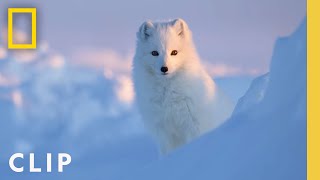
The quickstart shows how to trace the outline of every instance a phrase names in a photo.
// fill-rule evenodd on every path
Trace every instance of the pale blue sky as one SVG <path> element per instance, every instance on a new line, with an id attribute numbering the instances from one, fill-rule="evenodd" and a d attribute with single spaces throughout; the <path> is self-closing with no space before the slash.
<path id="1" fill-rule="evenodd" d="M 127 54 L 134 50 L 135 42 L 135 34 L 140 24 L 147 19 L 155 20 L 160 19 L 166 19 L 180 17 L 186 20 L 194 34 L 194 39 L 201 57 L 216 64 L 225 64 L 231 66 L 243 68 L 244 70 L 255 69 L 259 71 L 266 71 L 271 57 L 274 43 L 277 37 L 288 35 L 295 29 L 304 17 L 306 12 L 305 0 L 228 0 L 224 1 L 214 0 L 195 1 L 147 0 L 128 1 L 120 0 L 115 1 L 107 0 L 54 0 L 50 1 L 28 0 L 7 0 L 5 3 L 1 2 L 0 7 L 2 13 L 6 11 L 5 7 L 12 6 L 37 6 L 39 13 L 39 22 L 38 26 L 40 39 L 48 41 L 51 47 L 62 53 L 68 57 L 77 57 L 75 52 L 85 49 L 111 49 L 121 54 Z M 5 18 L 1 18 L 2 24 Z"/>

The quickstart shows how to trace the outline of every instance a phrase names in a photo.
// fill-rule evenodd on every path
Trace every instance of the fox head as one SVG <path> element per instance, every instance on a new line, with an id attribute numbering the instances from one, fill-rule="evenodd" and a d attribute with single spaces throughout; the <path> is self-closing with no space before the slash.
<path id="1" fill-rule="evenodd" d="M 156 22 L 146 21 L 141 25 L 137 34 L 137 49 L 136 56 L 138 53 L 139 64 L 145 67 L 147 71 L 156 76 L 169 77 L 173 76 L 184 64 L 186 64 L 187 57 L 190 52 L 192 48 L 191 38 L 191 34 L 185 21 L 181 19 L 177 19 L 167 22 Z"/>

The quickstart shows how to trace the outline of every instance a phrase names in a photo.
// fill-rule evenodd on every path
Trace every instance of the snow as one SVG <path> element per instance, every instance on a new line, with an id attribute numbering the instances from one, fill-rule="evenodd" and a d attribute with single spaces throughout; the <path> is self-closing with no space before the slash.
<path id="1" fill-rule="evenodd" d="M 78 67 L 74 66 L 64 59 L 64 57 L 52 50 L 47 50 L 43 52 L 40 47 L 40 51 L 16 51 L 17 54 L 10 53 L 0 61 L 0 111 L 1 115 L 0 138 L 0 163 L 6 162 L 13 153 L 18 152 L 22 152 L 27 153 L 36 151 L 41 154 L 49 152 L 57 152 L 61 151 L 70 153 L 74 161 L 83 158 L 85 155 L 103 147 L 107 154 L 111 148 L 119 144 L 126 142 L 130 139 L 144 139 L 144 130 L 130 95 L 130 80 L 128 80 L 128 75 L 121 74 L 117 74 L 117 78 L 106 79 L 103 74 L 92 69 Z M 24 54 L 32 54 L 34 57 L 26 61 L 18 58 Z M 152 146 L 150 140 L 143 140 L 147 146 Z M 111 153 L 117 156 L 116 150 Z M 157 151 L 153 150 L 150 154 Z M 95 159 L 99 158 L 98 154 Z"/>
<path id="2" fill-rule="evenodd" d="M 239 113 L 249 111 L 248 109 L 254 107 L 254 106 L 259 104 L 263 99 L 265 94 L 265 91 L 268 85 L 269 81 L 269 75 L 267 72 L 267 74 L 260 76 L 253 80 L 251 85 L 248 90 L 243 97 L 240 98 L 233 112 L 233 115 L 235 115 Z"/>

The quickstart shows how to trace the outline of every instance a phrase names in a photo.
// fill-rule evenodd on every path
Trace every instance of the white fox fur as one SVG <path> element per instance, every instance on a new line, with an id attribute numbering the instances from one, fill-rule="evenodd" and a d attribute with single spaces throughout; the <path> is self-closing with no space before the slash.
<path id="1" fill-rule="evenodd" d="M 218 126 L 226 120 L 232 112 L 233 108 L 233 104 L 220 92 L 212 79 L 205 70 L 201 64 L 198 56 L 193 44 L 191 33 L 186 23 L 181 18 L 176 20 L 164 22 L 154 22 L 148 21 L 142 24 L 137 35 L 137 45 L 133 63 L 133 78 L 136 97 L 140 112 L 145 125 L 159 145 L 162 153 L 166 154 L 178 147 L 189 142 L 196 137 Z M 161 67 L 167 67 L 168 71 L 164 74 L 161 70 Z M 159 56 L 153 56 L 151 51 L 157 51 Z M 177 55 L 172 55 L 173 50 L 177 51 Z"/>

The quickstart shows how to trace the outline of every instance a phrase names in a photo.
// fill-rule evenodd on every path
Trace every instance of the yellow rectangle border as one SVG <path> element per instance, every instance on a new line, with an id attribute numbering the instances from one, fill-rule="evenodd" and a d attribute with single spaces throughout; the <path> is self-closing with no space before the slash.
<path id="1" fill-rule="evenodd" d="M 320 76 L 320 0 L 307 0 L 307 180 L 320 180 L 320 115 L 320 88 L 319 84 Z"/>
<path id="2" fill-rule="evenodd" d="M 8 49 L 36 49 L 37 45 L 37 35 L 36 37 L 37 31 L 37 12 L 36 8 L 8 8 Z M 32 23 L 32 39 L 31 44 L 14 44 L 13 41 L 13 14 L 15 13 L 31 13 Z"/>

